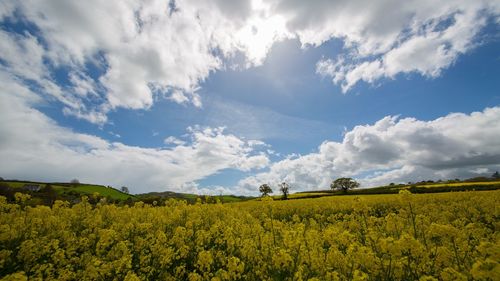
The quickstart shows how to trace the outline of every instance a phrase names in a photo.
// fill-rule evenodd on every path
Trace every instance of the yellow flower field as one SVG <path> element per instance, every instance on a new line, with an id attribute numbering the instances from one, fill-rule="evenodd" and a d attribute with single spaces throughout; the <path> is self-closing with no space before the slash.
<path id="1" fill-rule="evenodd" d="M 497 231 L 500 226 L 500 191 L 492 191 L 413 195 L 406 191 L 396 195 L 335 196 L 312 199 L 281 201 L 266 200 L 227 204 L 204 204 L 188 205 L 181 201 L 170 200 L 166 206 L 153 206 L 137 203 L 131 207 L 121 207 L 103 202 L 94 207 L 86 201 L 72 206 L 60 201 L 53 206 L 23 207 L 24 196 L 18 196 L 18 204 L 9 204 L 0 196 L 0 276 L 5 280 L 171 280 L 497 280 L 500 275 L 500 237 Z"/>

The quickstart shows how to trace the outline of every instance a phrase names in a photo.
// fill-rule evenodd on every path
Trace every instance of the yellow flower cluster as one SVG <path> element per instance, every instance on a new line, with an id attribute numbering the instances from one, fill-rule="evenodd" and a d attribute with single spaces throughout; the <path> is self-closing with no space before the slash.
<path id="1" fill-rule="evenodd" d="M 268 280 L 497 280 L 500 275 L 500 236 L 497 231 L 500 226 L 500 191 L 483 191 L 440 194 L 413 195 L 406 192 L 398 195 L 345 196 L 283 201 L 267 200 L 228 204 L 202 204 L 188 205 L 182 201 L 169 200 L 164 207 L 140 203 L 121 207 L 103 202 L 93 206 L 84 198 L 82 202 L 72 206 L 65 202 L 58 201 L 50 208 L 45 206 L 31 207 L 21 204 L 26 198 L 17 195 L 18 204 L 10 204 L 0 196 L 0 280 Z"/>

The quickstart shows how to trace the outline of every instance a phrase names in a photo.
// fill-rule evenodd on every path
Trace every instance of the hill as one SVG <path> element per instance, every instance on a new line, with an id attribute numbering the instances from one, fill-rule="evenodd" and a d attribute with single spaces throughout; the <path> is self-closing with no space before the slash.
<path id="1" fill-rule="evenodd" d="M 172 198 L 185 200 L 190 203 L 195 203 L 198 199 L 204 202 L 210 203 L 211 202 L 215 202 L 218 200 L 223 203 L 227 203 L 238 202 L 249 200 L 255 197 L 240 196 L 232 195 L 208 196 L 186 193 L 178 193 L 170 191 L 166 191 L 164 192 L 153 192 L 136 195 L 138 199 L 147 203 L 150 203 L 154 201 L 161 202 Z"/>
<path id="2" fill-rule="evenodd" d="M 32 198 L 30 204 L 34 205 L 41 204 L 50 205 L 56 200 L 61 200 L 75 203 L 81 200 L 81 197 L 85 195 L 89 197 L 96 195 L 100 198 L 92 198 L 91 201 L 97 201 L 101 198 L 105 198 L 111 203 L 142 201 L 149 204 L 161 204 L 169 199 L 177 199 L 184 200 L 191 204 L 195 203 L 199 200 L 205 203 L 214 203 L 218 201 L 225 203 L 239 202 L 252 199 L 255 197 L 250 197 L 231 195 L 208 196 L 186 193 L 179 193 L 170 191 L 160 192 L 153 192 L 134 195 L 128 194 L 109 186 L 83 183 L 49 182 L 28 181 L 18 180 L 5 180 L 0 182 L 0 195 L 6 196 L 10 201 L 14 201 L 14 193 L 19 192 L 30 194 Z"/>
<path id="3" fill-rule="evenodd" d="M 111 201 L 123 201 L 136 198 L 135 195 L 128 194 L 109 186 L 81 183 L 48 182 L 23 181 L 15 180 L 7 180 L 3 181 L 0 181 L 0 195 L 10 198 L 17 192 L 21 192 L 30 194 L 35 202 L 33 203 L 42 203 L 49 204 L 55 200 L 62 200 L 70 202 L 78 201 L 83 195 L 90 196 L 96 195 L 102 198 L 106 198 Z"/>

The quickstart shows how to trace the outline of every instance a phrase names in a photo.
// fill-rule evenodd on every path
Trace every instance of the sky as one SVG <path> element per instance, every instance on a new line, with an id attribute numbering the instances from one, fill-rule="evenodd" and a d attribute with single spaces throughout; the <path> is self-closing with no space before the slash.
<path id="1" fill-rule="evenodd" d="M 500 1 L 367 0 L 343 1 L 254 0 L 250 1 L 208 0 L 11 1 L 0 1 L 0 176 L 4 178 L 43 181 L 69 181 L 76 178 L 81 182 L 128 187 L 131 192 L 171 191 L 216 195 L 220 194 L 257 195 L 259 185 L 266 183 L 274 186 L 284 181 L 290 184 L 291 192 L 327 189 L 334 178 L 353 177 L 365 188 L 392 183 L 488 176 L 500 168 Z"/>

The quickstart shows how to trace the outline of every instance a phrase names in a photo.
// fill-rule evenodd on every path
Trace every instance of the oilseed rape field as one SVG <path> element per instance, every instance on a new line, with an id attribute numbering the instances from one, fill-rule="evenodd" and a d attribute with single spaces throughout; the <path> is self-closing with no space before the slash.
<path id="1" fill-rule="evenodd" d="M 260 200 L 226 204 L 199 204 L 189 205 L 182 201 L 171 199 L 163 206 L 149 205 L 139 202 L 132 206 L 119 206 L 102 202 L 92 206 L 84 197 L 82 202 L 71 206 L 66 202 L 58 201 L 51 207 L 43 206 L 31 207 L 25 205 L 26 195 L 17 194 L 17 204 L 8 204 L 4 197 L 0 197 L 0 277 L 4 280 L 498 280 L 500 275 L 500 238 L 498 231 L 500 224 L 500 191 L 460 192 L 433 194 L 412 194 L 407 191 L 394 195 L 334 196 L 312 199 L 273 201 L 271 197 Z"/>

